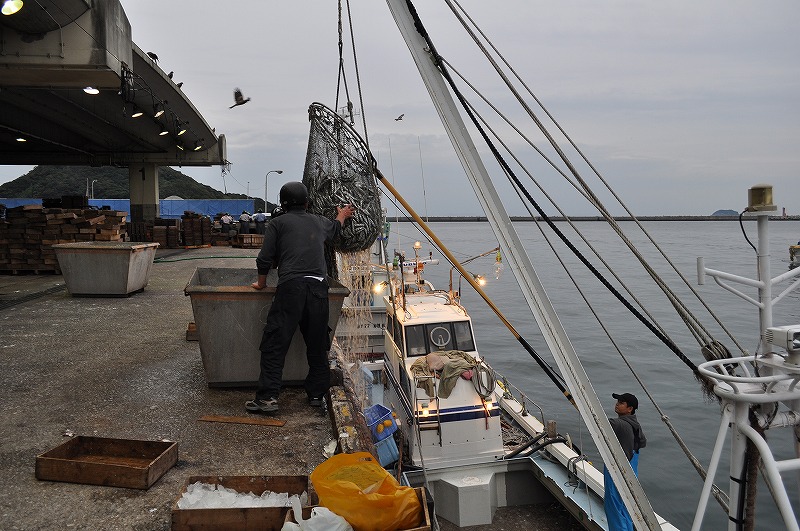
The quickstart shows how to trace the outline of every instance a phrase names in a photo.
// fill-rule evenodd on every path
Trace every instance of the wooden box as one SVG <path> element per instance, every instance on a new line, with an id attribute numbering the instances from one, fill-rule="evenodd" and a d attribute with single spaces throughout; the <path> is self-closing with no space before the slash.
<path id="1" fill-rule="evenodd" d="M 420 520 L 417 526 L 407 529 L 398 531 L 431 531 L 431 527 L 430 514 L 429 514 L 425 491 L 424 487 L 419 487 L 414 489 L 421 504 L 421 509 Z M 293 510 L 290 508 L 286 514 L 284 522 L 290 522 L 297 523 Z M 309 506 L 302 509 L 302 519 L 306 520 L 310 518 L 313 507 Z"/>
<path id="2" fill-rule="evenodd" d="M 148 489 L 178 461 L 178 442 L 145 441 L 81 436 L 76 436 L 55 448 L 36 457 L 35 475 L 37 479 L 44 480 L 143 489 Z"/>
<path id="3" fill-rule="evenodd" d="M 266 491 L 299 495 L 309 491 L 307 476 L 191 476 L 172 507 L 172 531 L 179 531 L 281 531 L 289 507 L 219 508 L 195 509 L 178 509 L 178 502 L 185 492 L 188 486 L 196 482 L 220 485 L 244 493 L 251 492 L 257 496 Z M 310 492 L 308 502 L 316 501 Z"/>

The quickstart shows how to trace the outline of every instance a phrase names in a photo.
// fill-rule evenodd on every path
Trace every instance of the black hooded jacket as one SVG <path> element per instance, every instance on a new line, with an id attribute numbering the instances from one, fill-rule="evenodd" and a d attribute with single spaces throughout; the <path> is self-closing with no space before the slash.
<path id="1" fill-rule="evenodd" d="M 633 458 L 634 453 L 646 446 L 646 438 L 635 414 L 631 414 L 609 419 L 611 425 L 629 461 Z"/>

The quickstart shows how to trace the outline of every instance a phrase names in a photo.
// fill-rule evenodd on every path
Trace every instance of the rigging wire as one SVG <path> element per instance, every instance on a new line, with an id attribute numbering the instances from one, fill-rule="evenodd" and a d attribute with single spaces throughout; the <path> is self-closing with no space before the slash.
<path id="1" fill-rule="evenodd" d="M 543 219 L 570 250 L 589 270 L 616 298 L 687 366 L 699 380 L 703 379 L 696 366 L 669 337 L 663 334 L 617 290 L 606 279 L 588 260 L 563 233 L 530 194 L 499 152 L 475 116 L 437 52 L 415 9 L 411 9 L 416 28 L 427 44 L 434 63 L 439 69 L 444 79 L 448 83 L 470 119 L 484 140 L 497 161 L 510 177 Z"/>
<path id="2" fill-rule="evenodd" d="M 615 220 L 605 209 L 550 134 L 528 106 L 488 52 L 459 14 L 453 7 L 452 2 L 456 4 L 488 44 L 566 139 L 590 168 L 600 181 L 627 213 L 684 283 L 743 354 L 747 352 L 683 275 L 627 206 L 608 184 L 596 168 L 522 79 L 513 68 L 456 0 L 445 0 L 454 14 L 479 47 L 523 107 L 542 132 L 584 189 L 588 195 L 592 197 L 591 201 L 614 229 L 669 299 L 689 328 L 702 331 L 707 337 L 701 344 L 704 354 L 710 352 L 715 356 L 731 357 L 725 348 L 713 339 L 711 335 L 685 306 L 684 304 L 658 276 L 623 233 Z M 700 333 L 692 331 L 696 336 Z"/>
<path id="3" fill-rule="evenodd" d="M 707 472 L 701 463 L 691 451 L 675 428 L 670 419 L 663 410 L 621 349 L 600 317 L 595 308 L 584 292 L 556 249 L 550 238 L 545 232 L 517 189 L 514 189 L 530 217 L 534 219 L 537 227 L 563 269 L 593 315 L 612 345 L 652 403 L 656 409 L 665 425 L 699 475 L 705 480 Z M 727 513 L 728 507 L 728 495 L 715 484 L 712 487 L 712 494 Z M 495 133 L 495 136 L 509 153 L 514 156 Z M 587 244 L 591 247 L 590 243 L 584 238 Z M 577 233 L 583 238 L 582 233 Z M 572 226 L 572 221 L 566 218 L 570 222 Z M 616 276 L 615 272 L 610 271 Z"/>

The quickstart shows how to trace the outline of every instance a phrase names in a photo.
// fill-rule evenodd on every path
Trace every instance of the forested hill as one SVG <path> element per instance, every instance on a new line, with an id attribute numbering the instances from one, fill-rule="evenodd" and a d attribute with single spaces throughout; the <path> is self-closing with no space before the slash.
<path id="1" fill-rule="evenodd" d="M 90 184 L 94 179 L 94 197 L 109 199 L 129 199 L 129 177 L 128 168 L 71 166 L 37 166 L 28 173 L 10 182 L 0 185 L 0 197 L 17 198 L 57 198 L 64 196 L 85 195 L 87 187 L 87 179 Z M 200 183 L 188 176 L 169 167 L 160 167 L 159 172 L 159 194 L 162 199 L 174 195 L 186 199 L 201 199 L 246 198 L 246 194 L 226 194 L 211 187 Z"/>

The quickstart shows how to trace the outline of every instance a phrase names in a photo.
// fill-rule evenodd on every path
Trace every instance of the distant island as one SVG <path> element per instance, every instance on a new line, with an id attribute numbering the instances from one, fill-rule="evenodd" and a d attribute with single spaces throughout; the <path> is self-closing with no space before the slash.
<path id="1" fill-rule="evenodd" d="M 718 210 L 713 213 L 712 216 L 737 216 L 737 218 L 739 214 L 740 213 L 734 210 L 724 209 L 722 210 Z"/>

